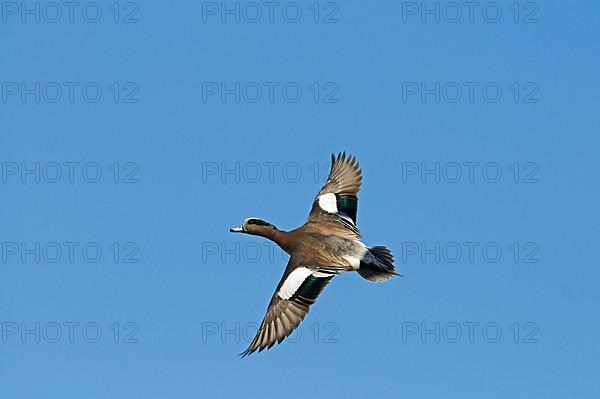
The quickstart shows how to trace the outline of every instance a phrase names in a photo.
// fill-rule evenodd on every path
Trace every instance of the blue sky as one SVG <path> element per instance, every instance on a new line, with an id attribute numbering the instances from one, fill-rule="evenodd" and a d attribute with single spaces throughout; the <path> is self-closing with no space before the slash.
<path id="1" fill-rule="evenodd" d="M 598 278 L 597 259 L 599 190 L 597 173 L 598 119 L 598 5 L 591 2 L 483 2 L 473 8 L 449 2 L 276 2 L 272 9 L 259 3 L 181 1 L 174 5 L 151 1 L 81 3 L 73 8 L 46 2 L 3 2 L 1 19 L 0 180 L 1 247 L 0 282 L 0 397 L 45 398 L 286 396 L 375 397 L 598 397 Z M 292 339 L 268 351 L 241 359 L 288 260 L 279 250 L 260 238 L 229 234 L 228 229 L 251 215 L 265 218 L 284 230 L 302 224 L 326 175 L 330 153 L 345 150 L 356 155 L 364 171 L 357 223 L 367 244 L 389 246 L 404 277 L 375 285 L 349 273 L 333 280 Z"/>

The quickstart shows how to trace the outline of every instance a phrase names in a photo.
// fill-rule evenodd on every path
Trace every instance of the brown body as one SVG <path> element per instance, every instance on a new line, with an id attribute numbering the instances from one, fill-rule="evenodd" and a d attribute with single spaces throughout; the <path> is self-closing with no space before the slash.
<path id="1" fill-rule="evenodd" d="M 273 241 L 283 250 L 291 256 L 296 257 L 302 263 L 316 269 L 325 268 L 343 270 L 353 270 L 352 266 L 344 256 L 353 253 L 360 244 L 356 241 L 360 238 L 338 223 L 328 223 L 324 221 L 316 222 L 310 221 L 292 231 L 282 231 L 272 226 L 268 227 L 260 226 L 251 230 L 248 234 L 260 235 Z M 326 225 L 326 230 L 322 227 Z"/>

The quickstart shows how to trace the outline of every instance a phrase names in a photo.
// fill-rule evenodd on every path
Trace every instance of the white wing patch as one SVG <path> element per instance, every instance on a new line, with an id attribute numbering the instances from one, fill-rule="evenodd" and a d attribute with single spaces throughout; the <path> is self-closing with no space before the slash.
<path id="1" fill-rule="evenodd" d="M 290 273 L 279 290 L 277 294 L 281 299 L 289 299 L 298 289 L 308 276 L 314 272 L 306 267 L 299 267 Z"/>
<path id="2" fill-rule="evenodd" d="M 321 278 L 326 277 L 330 277 L 333 275 L 338 274 L 335 272 L 324 272 L 316 271 L 311 274 L 315 277 Z"/>
<path id="3" fill-rule="evenodd" d="M 321 208 L 325 211 L 329 213 L 336 213 L 338 212 L 336 195 L 333 193 L 329 193 L 319 196 L 318 203 Z"/>

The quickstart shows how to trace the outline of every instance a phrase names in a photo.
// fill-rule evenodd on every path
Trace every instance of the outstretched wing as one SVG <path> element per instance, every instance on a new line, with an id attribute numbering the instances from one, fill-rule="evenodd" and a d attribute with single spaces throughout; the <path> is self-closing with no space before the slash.
<path id="1" fill-rule="evenodd" d="M 255 337 L 250 345 L 240 356 L 244 357 L 258 350 L 260 352 L 266 348 L 271 348 L 276 342 L 280 343 L 296 329 L 308 312 L 310 307 L 315 301 L 324 288 L 337 273 L 330 271 L 320 270 L 301 265 L 293 255 L 289 262 L 269 305 L 265 316 Z"/>
<path id="2" fill-rule="evenodd" d="M 337 155 L 336 158 L 332 153 L 332 164 L 329 176 L 325 184 L 316 197 L 309 215 L 308 222 L 339 222 L 359 236 L 356 226 L 356 220 L 358 201 L 358 193 L 360 190 L 362 180 L 361 171 L 358 162 L 354 156 L 346 156 L 345 152 Z"/>

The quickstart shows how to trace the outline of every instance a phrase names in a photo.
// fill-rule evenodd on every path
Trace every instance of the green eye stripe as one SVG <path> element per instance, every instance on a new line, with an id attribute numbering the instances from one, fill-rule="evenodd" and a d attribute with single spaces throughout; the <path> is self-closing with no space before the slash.
<path id="1" fill-rule="evenodd" d="M 252 225 L 256 225 L 267 226 L 271 225 L 269 223 L 263 220 L 257 219 L 252 219 L 248 220 L 247 224 Z"/>

